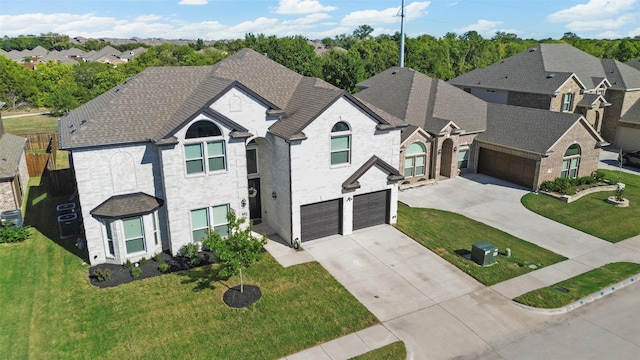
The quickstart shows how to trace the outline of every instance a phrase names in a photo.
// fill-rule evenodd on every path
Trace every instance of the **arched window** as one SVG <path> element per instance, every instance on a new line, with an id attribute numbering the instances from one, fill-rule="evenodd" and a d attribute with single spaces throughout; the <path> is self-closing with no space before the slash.
<path id="1" fill-rule="evenodd" d="M 421 142 L 415 142 L 410 145 L 405 154 L 405 160 L 404 177 L 410 177 L 421 176 L 425 175 L 426 165 L 426 148 Z"/>
<path id="2" fill-rule="evenodd" d="M 581 149 L 578 144 L 572 144 L 566 151 L 564 155 L 561 172 L 561 177 L 566 178 L 574 178 L 578 176 L 579 165 L 580 163 Z"/>
<path id="3" fill-rule="evenodd" d="M 202 120 L 194 123 L 187 130 L 185 137 L 185 143 L 184 147 L 185 151 L 186 170 L 187 174 L 194 174 L 224 170 L 226 169 L 225 145 L 224 139 L 216 139 L 222 136 L 220 128 L 210 121 Z"/>
<path id="4" fill-rule="evenodd" d="M 341 164 L 350 162 L 351 138 L 350 126 L 346 123 L 341 121 L 337 123 L 332 127 L 331 134 L 331 165 Z"/>

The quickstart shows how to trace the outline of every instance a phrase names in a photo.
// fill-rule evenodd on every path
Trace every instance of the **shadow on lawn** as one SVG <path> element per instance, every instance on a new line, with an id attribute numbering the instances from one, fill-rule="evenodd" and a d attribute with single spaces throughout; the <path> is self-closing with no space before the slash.
<path id="1" fill-rule="evenodd" d="M 218 283 L 228 289 L 231 288 L 223 282 L 229 279 L 228 277 L 224 278 L 219 275 L 220 267 L 218 266 L 203 266 L 177 273 L 185 278 L 180 283 L 187 284 L 194 284 L 193 292 L 198 292 L 209 289 L 209 290 L 213 290 L 217 287 L 213 284 Z"/>
<path id="2" fill-rule="evenodd" d="M 77 245 L 80 234 L 65 238 L 61 238 L 59 232 L 56 207 L 59 204 L 73 202 L 70 196 L 52 196 L 49 191 L 47 177 L 42 177 L 39 184 L 34 184 L 29 187 L 27 202 L 26 202 L 24 223 L 36 229 L 45 236 L 81 259 L 85 262 L 89 263 L 88 254 L 85 246 L 78 247 Z"/>

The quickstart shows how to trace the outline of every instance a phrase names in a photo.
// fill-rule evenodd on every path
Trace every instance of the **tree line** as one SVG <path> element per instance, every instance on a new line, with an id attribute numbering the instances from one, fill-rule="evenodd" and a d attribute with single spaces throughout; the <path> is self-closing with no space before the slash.
<path id="1" fill-rule="evenodd" d="M 93 62 L 84 62 L 74 65 L 54 63 L 38 64 L 31 70 L 6 57 L 0 56 L 0 99 L 11 109 L 23 107 L 47 107 L 57 116 L 97 96 L 150 66 L 186 66 L 211 65 L 243 48 L 250 48 L 303 75 L 321 78 L 334 85 L 352 93 L 357 91 L 356 84 L 399 63 L 400 34 L 372 36 L 373 28 L 363 24 L 353 32 L 321 40 L 325 51 L 318 56 L 314 45 L 302 36 L 282 37 L 248 34 L 242 39 L 215 42 L 212 46 L 206 46 L 201 39 L 187 45 L 165 44 L 151 47 L 127 63 L 117 66 Z M 474 69 L 484 67 L 525 50 L 540 43 L 559 42 L 567 43 L 597 57 L 627 61 L 640 56 L 640 37 L 610 40 L 582 39 L 572 33 L 567 33 L 560 39 L 522 39 L 514 34 L 499 32 L 491 38 L 484 38 L 473 30 L 460 35 L 449 33 L 439 38 L 428 35 L 405 38 L 405 65 L 434 78 L 448 80 Z M 63 50 L 72 46 L 67 35 L 44 34 L 40 36 L 26 36 L 3 39 L 2 48 L 13 50 L 31 49 L 39 45 L 49 50 Z M 88 40 L 83 50 L 97 50 L 109 44 L 122 51 L 139 47 L 139 43 L 115 46 L 98 40 Z"/>

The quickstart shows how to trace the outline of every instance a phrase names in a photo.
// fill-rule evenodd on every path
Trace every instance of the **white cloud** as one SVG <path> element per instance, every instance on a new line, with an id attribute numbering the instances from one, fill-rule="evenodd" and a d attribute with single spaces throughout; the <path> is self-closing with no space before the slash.
<path id="1" fill-rule="evenodd" d="M 640 36 L 640 27 L 638 27 L 630 31 L 627 35 L 627 36 L 631 37 Z"/>
<path id="2" fill-rule="evenodd" d="M 344 26 L 358 26 L 363 25 L 392 24 L 400 21 L 400 7 L 395 7 L 382 10 L 370 10 L 356 11 L 349 14 L 344 17 L 340 23 Z M 430 5 L 429 1 L 425 2 L 414 2 L 406 6 L 405 12 L 407 20 L 412 20 L 422 17 L 428 13 L 425 9 Z"/>
<path id="3" fill-rule="evenodd" d="M 465 33 L 469 31 L 475 31 L 481 34 L 486 34 L 488 33 L 495 34 L 496 31 L 500 31 L 496 27 L 504 22 L 500 21 L 493 21 L 481 19 L 474 24 L 469 25 L 461 28 L 454 29 L 454 32 L 459 33 Z"/>
<path id="4" fill-rule="evenodd" d="M 451 2 L 446 5 L 449 7 L 453 7 L 458 5 L 459 4 L 456 0 L 456 2 Z"/>
<path id="5" fill-rule="evenodd" d="M 585 4 L 580 4 L 551 14 L 547 16 L 547 20 L 551 22 L 565 22 L 588 21 L 599 22 L 599 19 L 616 16 L 626 11 L 635 8 L 638 0 L 590 0 Z"/>
<path id="6" fill-rule="evenodd" d="M 331 18 L 330 16 L 324 13 L 315 13 L 317 14 L 312 14 L 304 17 L 292 20 L 287 20 L 282 22 L 283 25 L 290 26 L 306 26 L 315 25 L 319 23 L 320 21 Z"/>
<path id="7" fill-rule="evenodd" d="M 614 31 L 606 31 L 596 35 L 595 38 L 604 39 L 616 39 L 624 37 L 619 33 Z"/>
<path id="8" fill-rule="evenodd" d="M 630 24 L 637 23 L 638 19 L 640 18 L 639 14 L 627 14 L 614 18 L 600 18 L 597 22 L 589 21 L 573 21 L 566 25 L 567 29 L 576 32 L 582 31 L 603 30 L 612 30 L 619 29 L 625 25 Z"/>
<path id="9" fill-rule="evenodd" d="M 333 6 L 323 6 L 319 1 L 315 0 L 280 0 L 278 8 L 274 11 L 278 14 L 302 14 L 324 12 L 328 12 L 332 11 L 337 8 Z"/>
<path id="10" fill-rule="evenodd" d="M 204 5 L 208 4 L 208 0 L 182 0 L 177 4 L 180 5 Z"/>
<path id="11" fill-rule="evenodd" d="M 269 29 L 278 24 L 279 20 L 274 18 L 261 17 L 251 21 L 246 21 L 238 24 L 229 28 L 230 31 L 234 33 L 241 33 L 243 38 L 245 33 L 265 33 L 265 29 Z"/>
<path id="12" fill-rule="evenodd" d="M 136 21 L 142 22 L 153 21 L 161 20 L 162 18 L 162 17 L 158 15 L 151 14 L 149 15 L 144 15 L 136 17 L 135 20 Z"/>

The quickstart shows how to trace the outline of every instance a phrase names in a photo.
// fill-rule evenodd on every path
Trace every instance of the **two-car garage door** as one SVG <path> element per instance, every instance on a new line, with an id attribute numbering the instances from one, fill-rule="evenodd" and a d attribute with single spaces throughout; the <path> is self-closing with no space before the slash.
<path id="1" fill-rule="evenodd" d="M 338 234 L 342 233 L 342 217 L 343 212 L 342 199 L 338 199 L 305 205 L 301 206 L 301 237 L 302 241 L 307 241 L 327 236 Z M 388 190 L 353 196 L 353 230 L 360 229 L 388 222 L 390 197 Z"/>
<path id="2" fill-rule="evenodd" d="M 536 169 L 536 160 L 525 158 L 485 148 L 480 148 L 478 167 L 478 172 L 497 178 L 504 180 L 533 189 L 534 185 Z"/>

